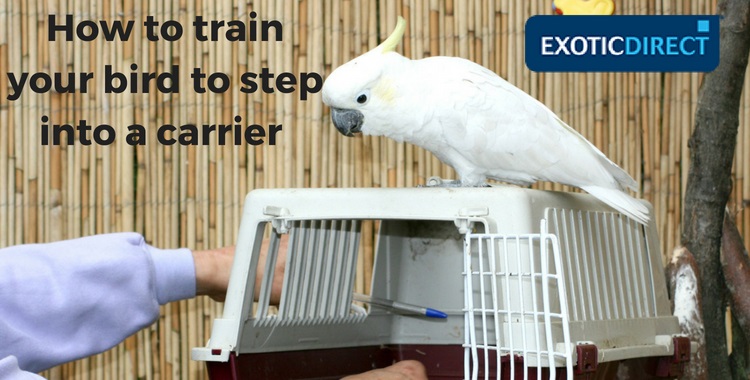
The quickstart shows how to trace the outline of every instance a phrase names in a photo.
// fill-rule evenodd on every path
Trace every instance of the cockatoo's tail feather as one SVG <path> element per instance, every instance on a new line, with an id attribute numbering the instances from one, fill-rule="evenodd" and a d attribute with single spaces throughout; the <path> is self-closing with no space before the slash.
<path id="1" fill-rule="evenodd" d="M 616 189 L 594 186 L 581 186 L 581 188 L 616 210 L 642 224 L 647 224 L 649 220 L 648 209 L 644 204 L 621 191 Z"/>

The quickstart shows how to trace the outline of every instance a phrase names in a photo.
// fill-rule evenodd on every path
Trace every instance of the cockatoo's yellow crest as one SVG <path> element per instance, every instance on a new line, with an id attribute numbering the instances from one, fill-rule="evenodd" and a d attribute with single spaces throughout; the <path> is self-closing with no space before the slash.
<path id="1" fill-rule="evenodd" d="M 388 38 L 379 45 L 376 49 L 377 50 L 384 54 L 390 52 L 395 51 L 396 46 L 398 45 L 402 38 L 406 27 L 406 23 L 403 17 L 399 16 L 397 22 L 397 24 L 394 30 Z"/>

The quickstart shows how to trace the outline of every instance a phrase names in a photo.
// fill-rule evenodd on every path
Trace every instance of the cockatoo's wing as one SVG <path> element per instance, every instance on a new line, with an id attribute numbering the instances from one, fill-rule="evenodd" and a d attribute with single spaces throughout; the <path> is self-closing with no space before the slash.
<path id="1" fill-rule="evenodd" d="M 441 149 L 437 156 L 455 168 L 462 177 L 468 176 L 470 183 L 483 176 L 514 183 L 532 183 L 539 180 L 556 182 L 582 188 L 622 212 L 640 221 L 648 221 L 648 210 L 644 205 L 621 191 L 622 187 L 636 189 L 636 182 L 581 135 L 562 121 L 550 110 L 540 102 L 483 67 L 463 59 L 437 57 L 422 60 L 424 66 L 437 67 L 443 82 L 440 87 L 450 89 L 450 94 L 430 92 L 428 101 L 435 104 L 435 109 L 427 123 L 438 129 L 449 147 Z M 425 72 L 430 71 L 426 67 L 419 70 Z"/>
<path id="2" fill-rule="evenodd" d="M 435 105 L 435 123 L 454 150 L 479 169 L 485 170 L 489 176 L 499 179 L 513 179 L 515 173 L 527 173 L 535 179 L 552 181 L 580 187 L 584 185 L 599 185 L 615 187 L 618 183 L 610 171 L 618 174 L 622 171 L 572 128 L 561 122 L 557 116 L 538 101 L 486 69 L 469 61 L 457 59 L 447 59 L 437 65 L 443 68 L 443 78 L 451 94 L 430 95 Z M 464 66 L 460 67 L 446 67 L 446 64 Z M 629 178 L 625 172 L 624 177 Z"/>

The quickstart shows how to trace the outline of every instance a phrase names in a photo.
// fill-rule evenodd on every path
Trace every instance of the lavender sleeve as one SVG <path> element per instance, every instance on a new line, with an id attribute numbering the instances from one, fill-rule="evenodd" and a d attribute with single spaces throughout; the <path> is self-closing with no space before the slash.
<path id="1" fill-rule="evenodd" d="M 141 235 L 134 233 L 119 233 L 94 236 L 46 244 L 31 244 L 0 249 L 0 351 L 0 379 L 16 378 L 3 376 L 19 368 L 24 371 L 38 372 L 62 363 L 105 351 L 140 329 L 153 323 L 158 316 L 160 304 L 195 296 L 195 270 L 191 252 L 187 249 L 161 250 L 147 245 Z M 19 363 L 15 367 L 14 356 Z"/>

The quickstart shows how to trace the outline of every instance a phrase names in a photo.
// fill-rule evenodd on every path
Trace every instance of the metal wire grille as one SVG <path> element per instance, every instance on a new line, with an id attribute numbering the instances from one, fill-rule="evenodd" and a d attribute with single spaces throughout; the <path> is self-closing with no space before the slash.
<path id="1" fill-rule="evenodd" d="M 546 233 L 546 221 L 542 221 L 542 233 L 518 235 L 490 234 L 466 234 L 464 250 L 465 310 L 464 378 L 468 379 L 513 378 L 522 372 L 527 379 L 530 373 L 536 373 L 536 378 L 555 378 L 556 371 L 544 370 L 549 367 L 563 366 L 567 367 L 568 378 L 572 378 L 572 358 L 565 287 L 560 268 L 562 264 L 558 242 L 556 236 Z"/>
<path id="2" fill-rule="evenodd" d="M 277 313 L 270 307 L 270 295 L 273 275 L 264 277 L 262 284 L 254 321 L 257 326 L 271 325 L 322 324 L 357 322 L 364 320 L 366 314 L 364 309 L 357 309 L 352 306 L 352 294 L 355 278 L 355 272 L 361 232 L 359 220 L 306 220 L 293 222 L 290 232 L 281 298 Z M 272 234 L 264 273 L 273 274 L 279 251 L 279 235 Z"/>

